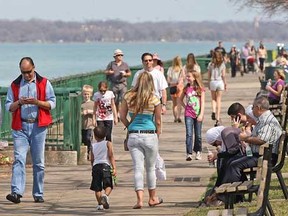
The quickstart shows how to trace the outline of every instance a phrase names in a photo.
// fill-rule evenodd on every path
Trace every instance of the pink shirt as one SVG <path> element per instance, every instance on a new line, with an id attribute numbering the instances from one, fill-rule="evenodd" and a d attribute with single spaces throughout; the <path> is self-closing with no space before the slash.
<path id="1" fill-rule="evenodd" d="M 191 86 L 186 88 L 185 96 L 186 96 L 185 116 L 186 117 L 197 118 L 200 113 L 201 109 L 201 96 L 197 94 L 196 89 L 195 87 Z M 206 89 L 202 89 L 201 92 L 204 92 L 205 90 Z"/>

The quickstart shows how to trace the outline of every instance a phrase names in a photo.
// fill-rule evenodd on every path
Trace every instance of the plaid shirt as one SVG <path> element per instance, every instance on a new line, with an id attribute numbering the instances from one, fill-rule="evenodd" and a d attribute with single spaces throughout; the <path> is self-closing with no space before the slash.
<path id="1" fill-rule="evenodd" d="M 257 137 L 266 142 L 270 144 L 268 145 L 273 145 L 272 149 L 272 153 L 278 154 L 278 151 L 279 139 L 282 133 L 282 129 L 278 121 L 274 116 L 270 110 L 268 110 L 265 112 L 260 116 L 259 117 L 254 129 L 253 129 L 252 133 L 252 137 Z M 253 153 L 259 153 L 259 151 L 260 145 L 257 145 L 251 144 L 251 148 Z"/>

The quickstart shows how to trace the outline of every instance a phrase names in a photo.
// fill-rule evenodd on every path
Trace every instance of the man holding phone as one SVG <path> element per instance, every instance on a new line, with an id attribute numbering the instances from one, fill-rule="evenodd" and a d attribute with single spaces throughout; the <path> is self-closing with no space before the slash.
<path id="1" fill-rule="evenodd" d="M 35 70 L 35 66 L 31 57 L 23 57 L 19 64 L 21 75 L 16 78 L 8 89 L 5 105 L 6 110 L 12 112 L 12 133 L 14 148 L 14 160 L 12 172 L 11 189 L 11 193 L 6 196 L 6 199 L 14 203 L 20 203 L 25 190 L 26 170 L 25 169 L 27 152 L 30 146 L 30 150 L 33 164 L 33 186 L 32 193 L 35 203 L 44 203 L 43 195 L 44 181 L 44 161 L 45 141 L 47 132 L 47 128 L 52 122 L 52 117 L 50 113 L 51 109 L 55 108 L 56 104 L 56 98 L 51 84 L 47 78 L 40 76 Z"/>

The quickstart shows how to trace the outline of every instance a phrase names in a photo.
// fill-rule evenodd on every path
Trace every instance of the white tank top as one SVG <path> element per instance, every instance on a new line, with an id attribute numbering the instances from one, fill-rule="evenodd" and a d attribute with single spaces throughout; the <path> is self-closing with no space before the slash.
<path id="1" fill-rule="evenodd" d="M 106 163 L 106 164 L 110 165 L 109 159 L 108 157 L 108 153 L 107 142 L 109 141 L 104 140 L 99 142 L 95 141 L 96 142 L 92 143 L 92 150 L 94 155 L 94 159 L 93 166 L 97 164 L 102 164 Z"/>

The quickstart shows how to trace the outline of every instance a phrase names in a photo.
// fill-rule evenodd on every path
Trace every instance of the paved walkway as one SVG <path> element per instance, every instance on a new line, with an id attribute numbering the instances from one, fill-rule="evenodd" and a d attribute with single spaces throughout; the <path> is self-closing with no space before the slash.
<path id="1" fill-rule="evenodd" d="M 78 166 L 52 166 L 46 167 L 45 182 L 45 204 L 34 203 L 31 194 L 31 181 L 32 183 L 31 167 L 28 167 L 27 184 L 26 191 L 21 203 L 17 205 L 7 202 L 5 197 L 10 191 L 10 183 L 11 167 L 0 166 L 0 215 L 62 215 L 125 215 L 182 215 L 187 212 L 191 207 L 196 206 L 206 189 L 209 179 L 215 172 L 215 168 L 209 168 L 206 158 L 207 154 L 205 139 L 205 132 L 215 124 L 211 119 L 211 112 L 210 93 L 207 88 L 205 118 L 203 128 L 203 151 L 202 160 L 198 161 L 194 159 L 190 162 L 185 161 L 185 130 L 184 123 L 174 123 L 171 108 L 163 118 L 163 133 L 160 139 L 160 152 L 166 163 L 167 174 L 168 180 L 158 182 L 157 187 L 157 193 L 164 199 L 164 203 L 160 206 L 153 208 L 148 207 L 148 194 L 146 189 L 145 194 L 145 205 L 143 209 L 139 210 L 133 210 L 132 207 L 136 201 L 136 196 L 133 190 L 133 173 L 131 159 L 129 153 L 123 151 L 122 140 L 123 142 L 125 134 L 121 123 L 114 128 L 114 144 L 118 173 L 118 184 L 112 192 L 110 200 L 111 208 L 102 212 L 97 212 L 95 209 L 96 205 L 94 193 L 89 190 L 91 178 L 91 168 L 89 164 Z M 261 87 L 256 74 L 248 74 L 243 77 L 237 77 L 233 79 L 228 76 L 228 91 L 224 93 L 223 99 L 222 118 L 223 125 L 229 125 L 230 121 L 226 113 L 228 107 L 234 102 L 240 102 L 245 106 L 252 102 L 254 97 Z"/>

